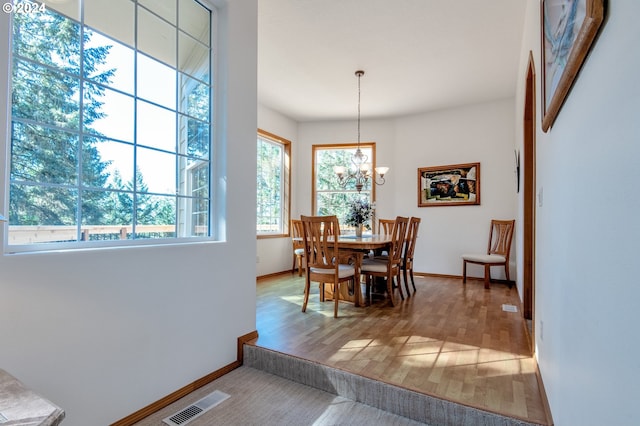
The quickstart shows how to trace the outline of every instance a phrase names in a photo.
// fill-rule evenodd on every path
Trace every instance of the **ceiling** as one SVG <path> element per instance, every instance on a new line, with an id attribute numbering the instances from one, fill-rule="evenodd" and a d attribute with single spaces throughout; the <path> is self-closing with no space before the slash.
<path id="1" fill-rule="evenodd" d="M 384 118 L 411 114 L 512 97 L 515 93 L 526 0 L 340 0 L 258 0 L 258 102 L 299 122 L 310 121 L 351 119 L 356 118 L 358 93 L 356 71 L 362 69 L 366 73 L 361 79 L 361 118 Z"/>

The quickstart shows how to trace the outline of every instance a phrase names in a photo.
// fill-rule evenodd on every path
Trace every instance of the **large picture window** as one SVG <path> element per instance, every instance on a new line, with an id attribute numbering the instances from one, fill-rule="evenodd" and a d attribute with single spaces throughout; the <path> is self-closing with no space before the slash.
<path id="1" fill-rule="evenodd" d="M 349 183 L 344 187 L 339 185 L 334 170 L 334 166 L 344 166 L 348 168 L 354 167 L 352 163 L 352 158 L 357 148 L 356 144 L 341 144 L 337 145 L 313 145 L 313 180 L 312 209 L 315 215 L 337 215 L 342 230 L 353 231 L 352 227 L 345 225 L 344 221 L 350 205 L 356 200 L 363 200 L 372 205 L 375 201 L 375 185 L 369 180 L 359 194 L 354 183 Z M 371 167 L 375 167 L 375 143 L 361 143 L 360 147 L 363 153 L 371 161 Z M 370 220 L 366 225 L 373 226 Z"/>
<path id="2" fill-rule="evenodd" d="M 290 141 L 259 129 L 257 140 L 257 211 L 256 230 L 258 237 L 277 236 L 287 235 L 288 230 L 290 203 Z"/>
<path id="3" fill-rule="evenodd" d="M 13 14 L 11 136 L 8 245 L 27 246 L 31 249 L 131 243 L 135 240 L 154 240 L 211 237 L 211 108 L 212 102 L 211 59 L 212 11 L 194 0 L 123 1 L 78 0 L 74 2 L 48 2 L 41 13 Z"/>

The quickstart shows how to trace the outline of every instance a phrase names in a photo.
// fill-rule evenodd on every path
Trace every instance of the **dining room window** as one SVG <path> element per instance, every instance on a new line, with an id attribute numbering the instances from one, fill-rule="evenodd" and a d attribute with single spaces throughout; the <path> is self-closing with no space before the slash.
<path id="1" fill-rule="evenodd" d="M 341 231 L 353 231 L 352 227 L 344 223 L 350 207 L 356 200 L 366 201 L 371 206 L 375 205 L 375 187 L 369 179 L 359 194 L 354 182 L 349 182 L 344 186 L 340 185 L 334 171 L 334 166 L 343 166 L 350 170 L 355 167 L 352 160 L 357 148 L 357 144 L 330 144 L 328 145 L 313 145 L 312 149 L 313 153 L 312 173 L 313 177 L 312 192 L 312 210 L 315 215 L 336 215 L 340 223 Z M 371 167 L 375 167 L 375 142 L 360 143 L 360 147 L 364 155 L 368 157 Z M 368 226 L 372 225 L 369 220 Z"/>
<path id="2" fill-rule="evenodd" d="M 291 142 L 274 134 L 259 129 L 257 136 L 257 203 L 256 232 L 258 237 L 278 237 L 289 234 L 290 205 L 290 168 Z"/>
<path id="3" fill-rule="evenodd" d="M 213 10 L 195 0 L 149 1 L 118 1 L 78 0 L 74 2 L 48 2 L 36 12 L 12 14 L 11 138 L 8 242 L 13 251 L 42 250 L 94 246 L 186 241 L 202 238 L 211 239 L 212 108 L 213 88 L 212 58 Z"/>

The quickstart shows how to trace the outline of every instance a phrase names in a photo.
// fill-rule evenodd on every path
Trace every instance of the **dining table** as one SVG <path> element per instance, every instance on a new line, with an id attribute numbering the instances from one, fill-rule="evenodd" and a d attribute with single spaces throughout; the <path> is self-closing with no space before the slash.
<path id="1" fill-rule="evenodd" d="M 392 242 L 392 234 L 365 234 L 358 236 L 351 234 L 341 235 L 338 235 L 338 249 L 342 257 L 348 258 L 349 257 L 353 258 L 353 264 L 355 271 L 355 281 L 354 286 L 340 286 L 340 292 L 338 296 L 340 300 L 351 302 L 357 307 L 363 305 L 363 299 L 361 290 L 360 275 L 360 268 L 365 255 L 371 252 L 379 252 L 389 248 Z M 333 288 L 325 287 L 325 298 L 333 299 Z"/>
<path id="2" fill-rule="evenodd" d="M 353 259 L 356 280 L 353 286 L 340 286 L 340 293 L 338 296 L 341 300 L 353 303 L 356 307 L 363 306 L 363 301 L 360 279 L 360 268 L 365 255 L 371 252 L 379 252 L 389 248 L 392 242 L 392 234 L 364 234 L 360 237 L 353 234 L 341 234 L 337 236 L 338 240 L 338 249 L 340 253 L 340 257 L 345 259 L 349 258 Z M 322 300 L 333 299 L 333 289 L 328 286 L 325 289 Z M 297 238 L 293 239 L 302 241 L 303 237 Z"/>

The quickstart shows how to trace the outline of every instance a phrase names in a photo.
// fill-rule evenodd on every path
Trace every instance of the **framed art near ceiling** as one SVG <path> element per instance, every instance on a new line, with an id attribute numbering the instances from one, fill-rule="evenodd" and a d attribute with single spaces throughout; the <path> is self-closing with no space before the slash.
<path id="1" fill-rule="evenodd" d="M 603 21 L 604 13 L 604 0 L 543 0 L 541 7 L 542 47 L 541 45 L 543 66 L 542 87 L 543 100 L 542 105 L 542 129 L 546 132 L 553 124 L 585 59 L 590 48 Z"/>
<path id="2" fill-rule="evenodd" d="M 480 162 L 477 163 L 459 164 L 446 166 L 424 167 L 418 169 L 418 207 L 444 206 L 461 205 L 480 205 Z"/>

